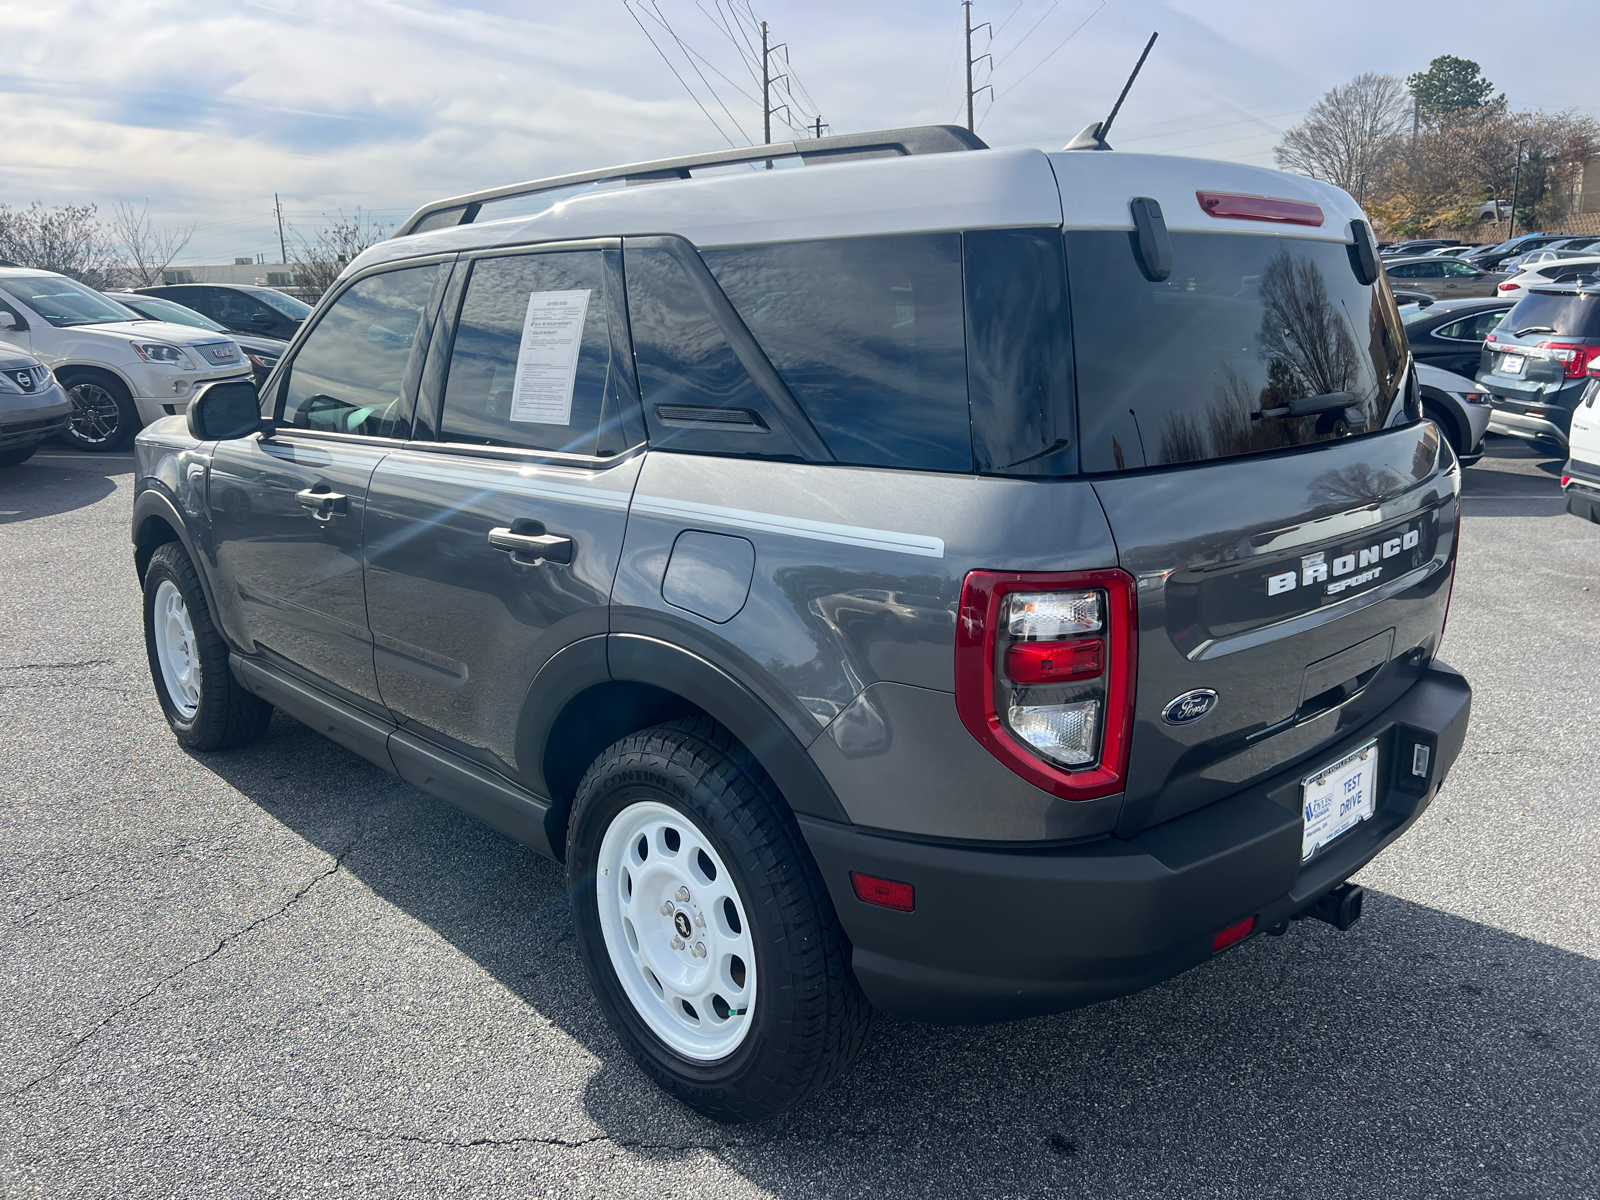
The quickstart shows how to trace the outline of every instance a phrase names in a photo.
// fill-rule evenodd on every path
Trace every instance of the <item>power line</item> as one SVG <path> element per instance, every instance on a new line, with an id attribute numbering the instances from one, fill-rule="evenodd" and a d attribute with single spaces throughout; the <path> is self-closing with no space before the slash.
<path id="1" fill-rule="evenodd" d="M 1105 7 L 1106 0 L 1101 0 L 1096 9 L 1092 12 L 1057 45 L 1004 92 L 995 97 L 996 101 L 1011 93 L 1069 42 L 1095 16 Z"/>
<path id="2" fill-rule="evenodd" d="M 625 8 L 677 79 L 720 135 L 728 142 L 730 148 L 738 148 L 732 138 L 727 135 L 694 93 L 658 44 L 630 5 L 624 3 Z"/>
<path id="3" fill-rule="evenodd" d="M 1011 49 L 999 58 L 995 64 L 996 69 L 1000 66 L 1025 43 L 1031 35 L 1058 6 L 1060 0 L 1053 0 L 1050 6 L 1034 25 L 1018 39 Z"/>
<path id="4" fill-rule="evenodd" d="M 688 62 L 712 97 L 717 102 L 740 135 L 748 144 L 750 140 L 732 113 L 695 63 L 694 58 L 697 56 L 677 34 L 660 11 L 659 4 L 655 0 L 651 0 L 651 6 L 654 10 L 654 18 L 685 53 Z"/>

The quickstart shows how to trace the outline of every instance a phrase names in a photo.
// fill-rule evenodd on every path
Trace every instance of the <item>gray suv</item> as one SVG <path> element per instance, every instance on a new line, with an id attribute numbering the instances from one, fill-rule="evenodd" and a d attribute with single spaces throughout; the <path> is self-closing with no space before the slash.
<path id="1" fill-rule="evenodd" d="M 1138 990 L 1306 915 L 1349 926 L 1362 896 L 1347 880 L 1419 818 L 1462 747 L 1471 703 L 1467 683 L 1437 659 L 1456 560 L 1460 466 L 1421 409 L 1404 334 L 1364 218 L 1348 194 L 1310 179 L 1231 164 L 1090 151 L 990 150 L 961 129 L 934 127 L 757 147 L 537 181 L 432 204 L 348 266 L 262 388 L 221 384 L 140 435 L 132 531 L 155 691 L 178 740 L 200 752 L 249 743 L 278 708 L 566 866 L 580 953 L 602 1010 L 642 1070 L 694 1108 L 725 1121 L 774 1115 L 837 1075 L 862 1048 L 874 1010 L 932 1022 L 985 1022 L 1065 1009 Z M 487 220 L 501 201 L 534 214 Z"/>

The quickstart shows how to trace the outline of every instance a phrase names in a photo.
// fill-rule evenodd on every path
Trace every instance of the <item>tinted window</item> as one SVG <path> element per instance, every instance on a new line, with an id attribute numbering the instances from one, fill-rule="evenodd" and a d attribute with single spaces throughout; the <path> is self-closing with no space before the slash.
<path id="1" fill-rule="evenodd" d="M 119 300 L 147 319 L 163 321 L 191 326 L 215 332 L 226 332 L 225 327 L 196 311 L 178 303 L 147 296 L 129 296 Z"/>
<path id="2" fill-rule="evenodd" d="M 967 319 L 967 361 L 974 459 L 979 472 L 1055 475 L 1072 471 L 1076 460 L 1072 404 L 1071 337 L 1061 239 L 1055 232 L 1003 231 L 968 232 L 962 236 Z"/>
<path id="3" fill-rule="evenodd" d="M 967 472 L 973 468 L 966 386 L 960 234 L 949 233 L 827 240 L 706 251 L 703 258 L 834 456 L 843 463 Z"/>
<path id="4" fill-rule="evenodd" d="M 1434 336 L 1446 339 L 1473 342 L 1482 342 L 1487 334 L 1498 326 L 1505 314 L 1505 310 L 1493 310 L 1477 314 L 1449 324 L 1435 330 Z"/>
<path id="5" fill-rule="evenodd" d="M 292 426 L 326 431 L 397 437 L 405 436 L 410 425 L 402 399 L 408 367 L 426 326 L 426 313 L 439 271 L 437 263 L 370 276 L 348 287 L 322 316 L 296 354 L 283 391 L 281 419 Z"/>
<path id="6" fill-rule="evenodd" d="M 1342 243 L 1271 236 L 1211 233 L 1172 233 L 1173 267 L 1169 279 L 1152 284 L 1140 272 L 1126 231 L 1073 231 L 1066 234 L 1076 364 L 1081 456 L 1086 470 L 1103 470 L 1219 458 L 1297 445 L 1380 428 L 1401 385 L 1408 350 L 1397 314 L 1383 289 L 1360 285 Z M 1350 392 L 1350 402 L 1297 418 L 1286 413 L 1291 401 Z"/>
<path id="7" fill-rule="evenodd" d="M 136 313 L 80 283 L 61 276 L 43 275 L 39 276 L 12 276 L 0 281 L 0 288 L 28 306 L 52 326 L 59 328 L 90 324 L 118 322 L 140 319 Z"/>
<path id="8" fill-rule="evenodd" d="M 1506 316 L 1502 327 L 1518 338 L 1523 335 L 1521 331 L 1558 334 L 1586 338 L 1600 338 L 1600 293 L 1550 293 L 1532 292 L 1518 303 Z"/>
<path id="9" fill-rule="evenodd" d="M 311 306 L 296 298 L 281 292 L 269 290 L 250 293 L 252 297 L 260 302 L 295 321 L 303 321 L 313 310 Z"/>
<path id="10" fill-rule="evenodd" d="M 612 362 L 602 254 L 599 250 L 488 258 L 474 263 L 456 327 L 441 417 L 442 439 L 589 455 L 595 455 Z"/>
<path id="11" fill-rule="evenodd" d="M 243 330 L 258 326 L 277 325 L 278 319 L 273 312 L 246 294 L 226 289 L 206 289 L 210 315 L 229 328 Z"/>
<path id="12" fill-rule="evenodd" d="M 1468 265 L 1456 262 L 1447 261 L 1442 263 L 1444 274 L 1448 277 L 1472 277 L 1481 274 L 1478 270 Z"/>

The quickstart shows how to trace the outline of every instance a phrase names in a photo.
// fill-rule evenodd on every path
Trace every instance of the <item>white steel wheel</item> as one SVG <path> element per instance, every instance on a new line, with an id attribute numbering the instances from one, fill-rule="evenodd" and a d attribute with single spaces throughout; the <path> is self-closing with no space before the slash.
<path id="1" fill-rule="evenodd" d="M 712 1063 L 730 1055 L 746 1038 L 756 997 L 756 959 L 745 907 L 731 874 L 706 835 L 682 811 L 657 801 L 639 801 L 625 807 L 613 818 L 602 839 L 595 876 L 600 927 L 613 968 L 630 1003 L 651 1032 L 675 1052 L 695 1062 Z"/>
<path id="2" fill-rule="evenodd" d="M 198 710 L 201 697 L 201 668 L 199 650 L 187 605 L 177 586 L 171 580 L 161 580 L 154 599 L 153 628 L 157 659 L 170 703 L 181 720 L 191 721 Z"/>

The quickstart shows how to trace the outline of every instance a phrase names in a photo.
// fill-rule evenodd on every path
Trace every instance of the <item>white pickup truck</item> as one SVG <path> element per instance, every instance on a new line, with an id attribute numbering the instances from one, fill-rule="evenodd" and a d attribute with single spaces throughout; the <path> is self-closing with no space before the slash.
<path id="1" fill-rule="evenodd" d="M 22 268 L 0 268 L 0 344 L 28 352 L 51 369 L 74 406 L 65 434 L 70 443 L 91 452 L 121 449 L 144 423 L 184 411 L 197 386 L 217 379 L 250 378 L 251 367 L 234 338 L 172 323 L 149 320 L 91 288 L 54 272 Z"/>

